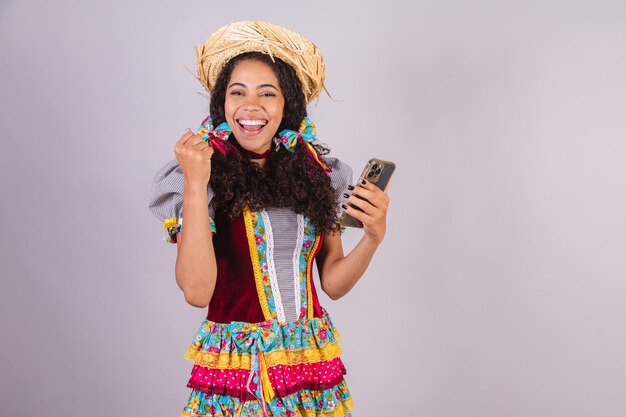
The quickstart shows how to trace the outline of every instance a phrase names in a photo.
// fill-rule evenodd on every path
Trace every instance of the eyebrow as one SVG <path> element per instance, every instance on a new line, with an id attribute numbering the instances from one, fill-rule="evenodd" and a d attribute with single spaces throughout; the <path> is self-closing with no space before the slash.
<path id="1" fill-rule="evenodd" d="M 272 84 L 260 84 L 257 89 L 266 87 L 270 87 L 278 91 L 280 90 L 275 86 Z M 240 86 L 244 88 L 248 88 L 245 84 L 237 82 L 231 84 L 227 87 L 230 88 L 236 86 Z"/>
<path id="2" fill-rule="evenodd" d="M 270 87 L 278 91 L 278 88 L 272 84 L 262 84 L 258 86 L 260 87 L 258 88 Z"/>

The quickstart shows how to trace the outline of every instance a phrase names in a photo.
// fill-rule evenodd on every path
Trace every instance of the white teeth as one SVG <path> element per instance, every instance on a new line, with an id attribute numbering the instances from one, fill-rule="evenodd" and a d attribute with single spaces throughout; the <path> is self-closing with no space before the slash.
<path id="1" fill-rule="evenodd" d="M 267 121 L 261 120 L 239 120 L 239 123 L 243 125 L 249 125 L 253 126 L 264 125 L 268 122 Z"/>

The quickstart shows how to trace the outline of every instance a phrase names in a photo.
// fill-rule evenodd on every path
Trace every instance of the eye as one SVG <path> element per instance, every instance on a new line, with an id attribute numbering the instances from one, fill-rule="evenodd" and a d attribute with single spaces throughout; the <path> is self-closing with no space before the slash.
<path id="1" fill-rule="evenodd" d="M 231 92 L 229 94 L 233 96 L 242 96 L 245 94 L 242 91 L 238 90 L 231 90 Z"/>
<path id="2" fill-rule="evenodd" d="M 270 91 L 265 91 L 267 92 L 262 92 L 260 95 L 263 97 L 274 97 L 277 95 L 274 92 Z"/>

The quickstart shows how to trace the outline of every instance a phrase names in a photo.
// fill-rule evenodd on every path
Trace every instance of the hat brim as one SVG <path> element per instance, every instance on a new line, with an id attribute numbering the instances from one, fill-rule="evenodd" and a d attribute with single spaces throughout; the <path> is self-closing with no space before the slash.
<path id="1" fill-rule="evenodd" d="M 268 54 L 272 59 L 276 57 L 293 67 L 302 84 L 305 98 L 308 104 L 317 97 L 324 88 L 325 68 L 323 59 L 316 45 L 298 33 L 272 23 L 256 21 L 245 21 L 228 24 L 214 32 L 203 44 L 196 46 L 198 79 L 207 91 L 212 95 L 217 78 L 228 61 L 240 54 L 251 52 L 258 52 Z"/>

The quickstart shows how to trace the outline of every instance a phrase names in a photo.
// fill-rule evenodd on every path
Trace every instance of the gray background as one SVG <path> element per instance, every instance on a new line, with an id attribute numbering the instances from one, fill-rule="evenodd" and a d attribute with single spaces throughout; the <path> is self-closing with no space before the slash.
<path id="1" fill-rule="evenodd" d="M 173 144 L 187 127 L 196 128 L 209 109 L 199 84 L 183 65 L 195 70 L 195 46 L 221 25 L 236 20 L 259 18 L 294 28 L 317 43 L 326 59 L 328 95 L 309 110 L 323 140 L 358 172 L 371 155 L 396 161 L 399 167 L 392 188 L 387 238 L 360 284 L 337 303 L 322 299 L 340 330 L 357 417 L 392 416 L 463 417 L 626 416 L 625 252 L 626 200 L 626 7 L 622 1 L 528 1 L 311 2 L 107 1 L 3 1 L 0 5 L 0 108 L 2 216 L 0 314 L 1 335 L 0 416 L 177 416 L 190 391 L 185 386 L 192 365 L 182 357 L 206 311 L 187 306 L 174 281 L 175 247 L 162 242 L 162 226 L 146 209 L 153 173 L 173 156 Z M 358 231 L 349 231 L 345 240 L 347 249 L 359 239 Z"/>

